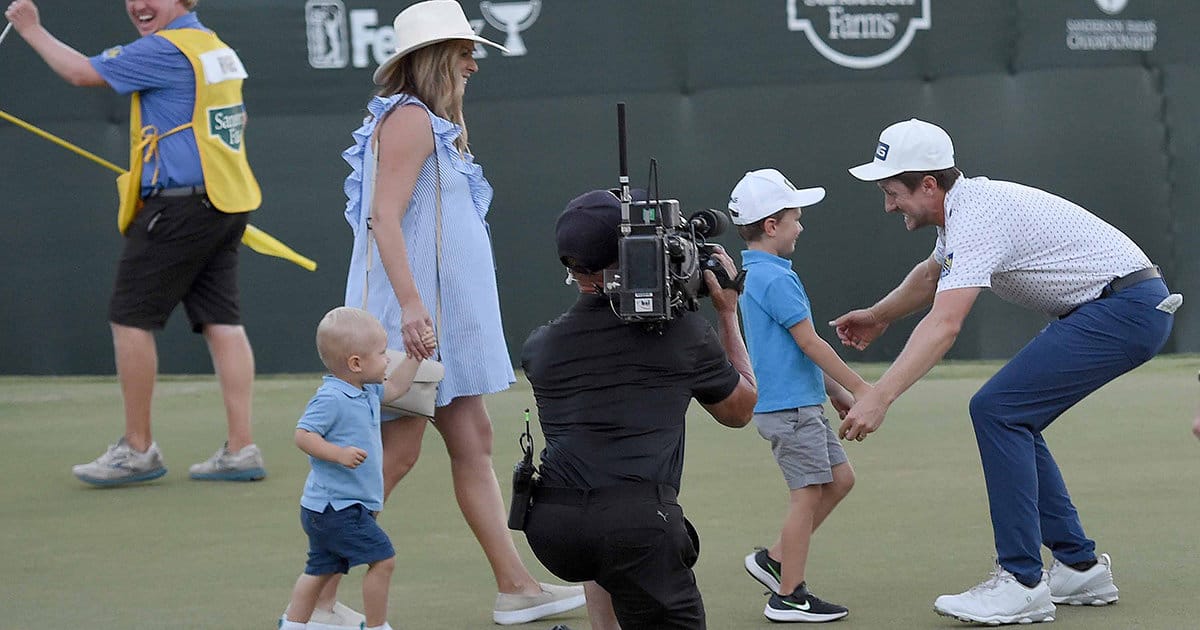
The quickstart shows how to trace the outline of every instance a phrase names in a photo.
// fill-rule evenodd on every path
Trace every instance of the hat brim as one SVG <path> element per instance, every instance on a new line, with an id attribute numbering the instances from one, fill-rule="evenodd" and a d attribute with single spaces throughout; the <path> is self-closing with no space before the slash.
<path id="1" fill-rule="evenodd" d="M 814 188 L 799 189 L 789 195 L 790 200 L 796 205 L 788 207 L 808 207 L 817 204 L 825 198 L 826 192 L 823 187 L 812 187 Z"/>
<path id="2" fill-rule="evenodd" d="M 406 55 L 421 48 L 446 41 L 457 40 L 468 40 L 492 46 L 505 54 L 509 53 L 508 49 L 501 45 L 474 34 L 460 34 L 432 39 L 418 43 L 397 51 L 376 69 L 373 75 L 373 82 L 377 85 L 383 85 L 395 65 Z"/>
<path id="3" fill-rule="evenodd" d="M 883 180 L 895 176 L 905 171 L 891 167 L 886 167 L 874 162 L 864 164 L 848 169 L 849 173 L 855 177 L 863 181 L 873 182 Z"/>
<path id="4" fill-rule="evenodd" d="M 825 198 L 826 192 L 823 187 L 811 187 L 813 188 L 797 189 L 789 192 L 782 196 L 775 205 L 783 204 L 776 209 L 758 216 L 747 214 L 743 211 L 740 215 L 730 217 L 735 225 L 748 225 L 761 220 L 785 208 L 805 208 L 817 204 Z"/>

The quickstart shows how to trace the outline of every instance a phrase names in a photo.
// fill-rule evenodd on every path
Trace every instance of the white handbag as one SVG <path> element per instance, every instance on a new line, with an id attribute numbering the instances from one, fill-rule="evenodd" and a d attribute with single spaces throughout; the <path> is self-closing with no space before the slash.
<path id="1" fill-rule="evenodd" d="M 390 401 L 381 401 L 381 410 L 405 416 L 422 416 L 432 419 L 436 409 L 435 405 L 438 387 L 445 374 L 444 364 L 432 359 L 425 359 L 419 365 L 410 389 L 403 395 Z M 388 371 L 388 376 L 407 357 L 403 351 L 388 349 L 387 354 L 391 362 Z"/>

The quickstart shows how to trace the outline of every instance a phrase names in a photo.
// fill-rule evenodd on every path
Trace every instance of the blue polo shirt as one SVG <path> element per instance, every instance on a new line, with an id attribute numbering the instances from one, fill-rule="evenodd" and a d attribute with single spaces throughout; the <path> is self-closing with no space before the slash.
<path id="1" fill-rule="evenodd" d="M 366 450 L 367 456 L 363 463 L 354 469 L 310 456 L 311 471 L 307 478 L 301 501 L 302 507 L 322 513 L 329 504 L 337 511 L 361 502 L 370 511 L 380 511 L 383 505 L 382 447 L 380 429 L 380 398 L 384 389 L 382 384 L 368 384 L 360 389 L 332 375 L 326 375 L 298 423 L 297 428 L 321 435 L 327 442 L 341 446 L 353 446 Z"/>
<path id="2" fill-rule="evenodd" d="M 789 328 L 811 317 L 810 301 L 798 277 L 792 269 L 790 260 L 758 250 L 746 250 L 742 252 L 742 265 L 747 274 L 744 291 L 739 300 L 748 348 L 757 383 L 758 399 L 754 412 L 762 413 L 823 404 L 826 398 L 823 374 L 819 367 L 805 355 L 792 337 Z"/>
<path id="3" fill-rule="evenodd" d="M 195 76 L 191 63 L 181 51 L 164 38 L 151 34 L 126 45 L 113 47 L 89 59 L 92 66 L 118 94 L 141 93 L 142 125 L 154 126 L 161 134 L 191 121 L 195 104 Z M 148 194 L 151 189 L 201 185 L 204 179 L 195 138 L 191 129 L 186 129 L 161 139 L 159 143 L 158 177 L 154 186 L 150 185 L 155 169 L 153 160 L 145 165 L 142 178 L 142 196 Z M 165 29 L 191 28 L 205 30 L 194 13 L 189 12 L 168 24 Z"/>

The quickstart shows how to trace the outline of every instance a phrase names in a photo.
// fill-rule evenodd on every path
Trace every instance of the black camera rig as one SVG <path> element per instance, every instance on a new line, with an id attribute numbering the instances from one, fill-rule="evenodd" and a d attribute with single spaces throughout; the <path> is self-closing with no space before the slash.
<path id="1" fill-rule="evenodd" d="M 684 222 L 678 200 L 657 198 L 657 162 L 651 159 L 651 174 L 654 197 L 647 193 L 647 199 L 635 201 L 631 197 L 627 164 L 627 152 L 624 103 L 618 103 L 619 189 L 615 191 L 621 203 L 621 217 L 617 267 L 604 272 L 604 292 L 615 298 L 614 310 L 624 322 L 656 324 L 673 319 L 686 310 L 698 310 L 700 299 L 709 295 L 703 275 L 705 269 L 713 271 L 722 287 L 741 290 L 744 280 L 744 271 L 731 279 L 721 264 L 711 256 L 716 246 L 705 240 L 720 234 L 730 225 L 729 217 L 721 211 L 710 209 L 699 210 Z"/>

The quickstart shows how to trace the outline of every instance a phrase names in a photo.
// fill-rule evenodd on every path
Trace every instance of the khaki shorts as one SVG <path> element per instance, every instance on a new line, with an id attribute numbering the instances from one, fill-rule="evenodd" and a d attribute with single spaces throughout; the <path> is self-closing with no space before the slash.
<path id="1" fill-rule="evenodd" d="M 833 480 L 832 468 L 849 460 L 830 423 L 823 415 L 823 407 L 815 405 L 772 412 L 754 414 L 753 421 L 760 435 L 771 443 L 772 451 L 790 491 L 813 485 L 829 483 Z"/>

